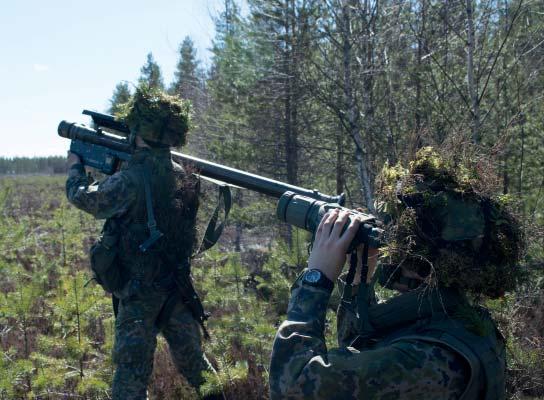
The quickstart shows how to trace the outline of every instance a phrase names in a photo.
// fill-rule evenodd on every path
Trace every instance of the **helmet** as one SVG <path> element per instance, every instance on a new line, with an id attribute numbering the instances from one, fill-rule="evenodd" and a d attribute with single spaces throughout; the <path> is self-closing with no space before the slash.
<path id="1" fill-rule="evenodd" d="M 141 85 L 136 91 L 129 102 L 123 106 L 118 117 L 124 120 L 133 135 L 139 136 L 152 146 L 166 146 L 177 147 L 186 144 L 186 135 L 190 126 L 190 121 L 191 107 L 189 102 L 167 94 L 158 89 L 152 88 L 146 85 Z"/>
<path id="2" fill-rule="evenodd" d="M 483 295 L 493 298 L 501 296 L 503 292 L 514 289 L 522 275 L 518 262 L 522 252 L 522 233 L 516 220 L 501 200 L 478 192 L 473 181 L 465 177 L 471 175 L 462 167 L 458 166 L 454 169 L 431 148 L 427 147 L 420 150 L 407 170 L 398 165 L 394 167 L 386 166 L 378 179 L 379 210 L 387 215 L 389 222 L 387 228 L 388 244 L 384 253 L 389 256 L 389 267 L 381 271 L 380 281 L 392 282 L 400 277 L 399 268 L 390 266 L 402 266 L 426 278 L 426 283 L 454 286 L 477 295 Z"/>

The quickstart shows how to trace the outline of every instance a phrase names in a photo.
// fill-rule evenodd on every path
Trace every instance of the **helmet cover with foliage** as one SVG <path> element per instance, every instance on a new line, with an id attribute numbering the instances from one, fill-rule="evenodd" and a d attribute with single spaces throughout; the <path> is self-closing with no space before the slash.
<path id="1" fill-rule="evenodd" d="M 167 94 L 158 89 L 152 88 L 146 85 L 141 85 L 137 89 L 131 100 L 122 106 L 120 112 L 116 117 L 123 119 L 134 135 L 139 136 L 151 145 L 158 145 L 174 147 L 183 146 L 186 142 L 186 135 L 190 127 L 190 121 L 191 107 L 189 102 Z"/>
<path id="2" fill-rule="evenodd" d="M 388 218 L 388 243 L 383 253 L 390 263 L 386 279 L 393 280 L 398 279 L 400 266 L 425 278 L 425 282 L 430 285 L 453 286 L 476 296 L 499 297 L 506 291 L 514 289 L 523 275 L 519 262 L 523 249 L 523 235 L 518 223 L 507 207 L 504 198 L 485 195 L 476 190 L 476 180 L 469 170 L 461 166 L 453 167 L 429 146 L 418 151 L 415 159 L 406 170 L 399 164 L 395 166 L 385 166 L 377 180 L 378 210 Z"/>

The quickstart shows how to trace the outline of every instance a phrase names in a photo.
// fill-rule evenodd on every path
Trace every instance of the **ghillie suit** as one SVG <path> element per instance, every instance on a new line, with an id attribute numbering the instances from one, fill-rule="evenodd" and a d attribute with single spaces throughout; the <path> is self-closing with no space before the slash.
<path id="1" fill-rule="evenodd" d="M 177 369 L 197 389 L 204 381 L 203 372 L 213 370 L 202 351 L 199 325 L 188 298 L 197 299 L 190 278 L 190 259 L 195 246 L 195 225 L 198 206 L 198 180 L 180 166 L 171 161 L 170 146 L 184 144 L 189 122 L 189 109 L 186 103 L 147 87 L 141 87 L 123 110 L 132 134 L 141 137 L 150 147 L 136 147 L 130 161 L 120 171 L 89 187 L 83 166 L 77 163 L 70 170 L 66 186 L 68 199 L 77 207 L 99 218 L 107 218 L 103 236 L 114 238 L 109 245 L 117 251 L 116 268 L 120 276 L 107 288 L 119 300 L 115 326 L 115 341 L 113 359 L 116 365 L 112 393 L 114 399 L 145 399 L 147 386 L 152 370 L 157 333 L 161 332 L 167 341 Z M 152 225 L 150 221 L 156 218 L 156 227 L 163 235 L 144 251 L 141 246 L 151 235 Z M 185 282 L 186 294 L 180 288 L 179 281 Z M 150 207 L 155 215 L 150 216 Z"/>
<path id="2" fill-rule="evenodd" d="M 486 296 L 495 299 L 516 287 L 523 275 L 518 263 L 523 249 L 522 233 L 517 221 L 507 209 L 507 203 L 499 197 L 495 198 L 480 194 L 475 188 L 477 182 L 465 168 L 451 166 L 431 148 L 427 147 L 420 150 L 407 170 L 398 165 L 384 168 L 378 180 L 377 196 L 380 200 L 378 209 L 390 222 L 388 226 L 389 240 L 384 252 L 389 265 L 382 269 L 381 282 L 387 286 L 401 279 L 401 268 L 414 272 L 425 279 L 426 285 L 457 288 L 476 297 Z M 412 287 L 421 283 L 413 280 L 407 284 Z"/>

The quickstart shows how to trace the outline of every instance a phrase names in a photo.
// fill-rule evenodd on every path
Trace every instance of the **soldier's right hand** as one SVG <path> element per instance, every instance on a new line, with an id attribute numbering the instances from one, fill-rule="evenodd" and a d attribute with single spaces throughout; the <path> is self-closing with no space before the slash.
<path id="1" fill-rule="evenodd" d="M 360 218 L 348 218 L 349 214 L 345 211 L 341 211 L 334 209 L 323 217 L 316 231 L 315 238 L 308 263 L 309 269 L 318 269 L 328 278 L 332 281 L 335 282 L 341 272 L 342 268 L 345 263 L 347 250 L 354 237 L 357 232 L 361 222 Z M 344 232 L 343 229 L 346 224 L 350 224 Z"/>

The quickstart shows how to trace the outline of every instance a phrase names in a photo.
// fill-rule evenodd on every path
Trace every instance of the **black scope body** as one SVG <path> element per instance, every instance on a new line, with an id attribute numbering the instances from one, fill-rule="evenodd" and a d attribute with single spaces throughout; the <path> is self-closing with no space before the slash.
<path id="1" fill-rule="evenodd" d="M 101 132 L 81 124 L 64 121 L 61 121 L 58 127 L 58 135 L 65 138 L 76 140 L 101 146 L 121 152 L 132 153 L 131 146 L 125 138 L 115 138 L 114 136 L 101 133 Z"/>
<path id="2" fill-rule="evenodd" d="M 352 251 L 359 245 L 364 243 L 374 248 L 378 248 L 381 243 L 381 239 L 383 235 L 383 230 L 377 227 L 377 219 L 372 215 L 363 213 L 356 210 L 348 209 L 336 203 L 329 203 L 291 192 L 286 192 L 281 197 L 278 203 L 277 210 L 277 216 L 280 220 L 313 233 L 315 232 L 324 215 L 329 211 L 336 209 L 347 211 L 350 219 L 357 217 L 362 217 L 362 222 L 356 235 L 348 249 L 348 253 Z M 349 224 L 347 222 L 345 230 Z"/>

